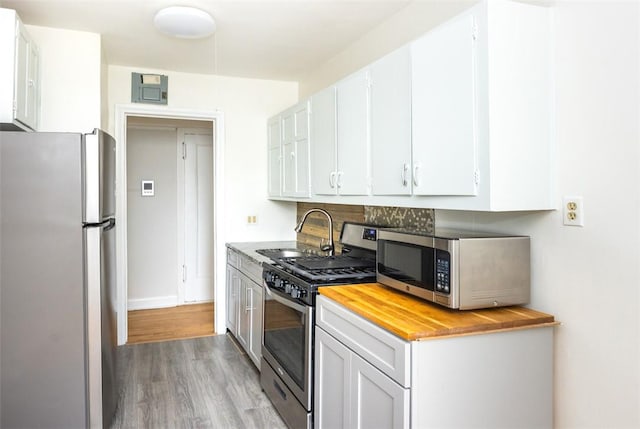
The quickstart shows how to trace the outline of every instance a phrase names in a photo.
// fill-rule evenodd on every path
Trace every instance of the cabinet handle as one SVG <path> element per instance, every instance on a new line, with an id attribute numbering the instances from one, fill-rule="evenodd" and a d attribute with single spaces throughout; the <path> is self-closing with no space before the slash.
<path id="1" fill-rule="evenodd" d="M 405 186 L 405 188 L 408 184 L 407 175 L 409 168 L 408 164 L 406 163 L 404 163 L 401 177 L 402 181 L 402 186 Z"/>
<path id="2" fill-rule="evenodd" d="M 414 186 L 418 187 L 419 186 L 418 173 L 420 167 L 419 164 L 415 164 L 417 165 L 414 165 L 413 178 L 413 182 Z"/>
<path id="3" fill-rule="evenodd" d="M 290 156 L 291 156 L 292 159 L 295 159 L 295 152 L 291 152 Z"/>
<path id="4" fill-rule="evenodd" d="M 252 291 L 251 289 L 247 289 L 247 292 L 245 306 L 245 312 L 249 312 L 252 308 L 251 309 L 252 305 L 248 302 L 251 300 L 252 302 Z"/>
<path id="5" fill-rule="evenodd" d="M 336 172 L 331 172 L 330 174 L 329 183 L 330 181 L 330 186 L 331 188 L 335 188 L 336 176 Z"/>
<path id="6" fill-rule="evenodd" d="M 337 187 L 340 188 L 341 188 L 342 184 L 342 180 L 343 172 L 338 172 L 337 175 Z"/>
<path id="7" fill-rule="evenodd" d="M 28 86 L 30 87 L 34 87 L 34 80 L 30 79 L 28 81 Z"/>

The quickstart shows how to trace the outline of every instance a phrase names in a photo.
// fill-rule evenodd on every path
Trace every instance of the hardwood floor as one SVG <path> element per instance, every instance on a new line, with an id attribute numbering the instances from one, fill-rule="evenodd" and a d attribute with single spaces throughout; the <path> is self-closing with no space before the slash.
<path id="1" fill-rule="evenodd" d="M 241 348 L 227 334 L 193 339 L 121 346 L 118 350 L 119 362 L 120 398 L 111 429 L 155 428 L 243 428 L 286 429 L 285 425 L 260 387 L 258 372 Z"/>
<path id="2" fill-rule="evenodd" d="M 175 307 L 145 310 L 128 311 L 128 344 L 135 344 L 171 340 L 202 337 L 214 335 L 214 307 L 213 303 L 184 305 Z"/>

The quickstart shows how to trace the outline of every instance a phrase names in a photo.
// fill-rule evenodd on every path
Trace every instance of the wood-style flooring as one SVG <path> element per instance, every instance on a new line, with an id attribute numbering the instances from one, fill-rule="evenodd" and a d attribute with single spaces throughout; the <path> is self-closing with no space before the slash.
<path id="1" fill-rule="evenodd" d="M 214 335 L 214 303 L 209 303 L 185 305 L 175 307 L 144 310 L 128 311 L 128 339 L 127 344 L 134 344 L 181 339 L 202 337 Z"/>
<path id="2" fill-rule="evenodd" d="M 111 429 L 159 428 L 235 428 L 286 429 L 285 425 L 260 387 L 258 371 L 240 347 L 227 334 L 186 340 L 119 346 L 119 362 L 120 398 Z"/>

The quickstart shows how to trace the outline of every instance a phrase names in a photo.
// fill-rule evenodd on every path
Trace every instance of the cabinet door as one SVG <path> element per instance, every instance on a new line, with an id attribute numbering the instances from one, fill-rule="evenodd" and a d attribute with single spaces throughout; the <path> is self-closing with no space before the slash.
<path id="1" fill-rule="evenodd" d="M 260 366 L 262 339 L 263 315 L 263 301 L 262 286 L 252 282 L 250 288 L 250 304 L 251 318 L 250 341 L 248 353 L 255 365 L 259 368 Z"/>
<path id="2" fill-rule="evenodd" d="M 351 359 L 351 398 L 350 402 L 351 428 L 366 429 L 376 427 L 381 428 L 408 429 L 410 420 L 410 390 L 404 388 L 398 384 L 354 353 Z"/>
<path id="3" fill-rule="evenodd" d="M 344 195 L 366 195 L 370 192 L 368 188 L 369 172 L 369 146 L 368 89 L 369 79 L 367 70 L 362 70 L 337 84 L 336 89 L 337 119 L 337 179 L 338 193 Z"/>
<path id="4" fill-rule="evenodd" d="M 295 112 L 295 139 L 296 143 L 295 152 L 296 175 L 295 192 L 295 196 L 302 197 L 309 197 L 309 175 L 310 151 L 309 126 L 309 113 L 308 104 L 306 101 L 299 105 Z"/>
<path id="5" fill-rule="evenodd" d="M 237 335 L 237 327 L 238 305 L 240 282 L 239 272 L 234 268 L 228 265 L 227 264 L 226 275 L 226 321 L 227 329 L 235 335 Z"/>
<path id="6" fill-rule="evenodd" d="M 476 195 L 476 45 L 474 39 L 474 20 L 472 15 L 468 14 L 455 19 L 428 33 L 411 44 L 412 74 L 412 128 L 414 180 L 412 193 L 420 195 Z"/>
<path id="7" fill-rule="evenodd" d="M 411 191 L 411 64 L 409 47 L 405 46 L 384 57 L 372 64 L 370 68 L 371 78 L 371 143 L 372 165 L 372 195 L 409 195 Z"/>
<path id="8" fill-rule="evenodd" d="M 281 196 L 281 124 L 280 117 L 279 115 L 268 120 L 268 196 Z"/>
<path id="9" fill-rule="evenodd" d="M 251 319 L 250 306 L 251 294 L 250 289 L 251 281 L 244 275 L 240 274 L 240 287 L 238 311 L 238 322 L 236 338 L 246 351 L 248 350 L 250 345 L 250 339 Z"/>
<path id="10" fill-rule="evenodd" d="M 336 96 L 335 87 L 332 86 L 312 96 L 311 101 L 311 161 L 312 165 L 311 172 L 312 190 L 314 194 L 335 195 L 337 191 L 336 182 L 336 101 Z"/>
<path id="11" fill-rule="evenodd" d="M 282 138 L 283 148 L 282 157 L 283 196 L 296 197 L 305 197 L 309 195 L 309 145 L 308 114 L 307 103 L 305 102 L 297 105 L 282 114 Z"/>
<path id="12" fill-rule="evenodd" d="M 350 388 L 351 354 L 350 350 L 319 327 L 316 327 L 315 336 L 315 371 L 314 404 L 315 408 L 314 417 L 314 428 L 319 429 L 350 429 L 349 402 Z"/>
<path id="13" fill-rule="evenodd" d="M 15 107 L 15 119 L 25 124 L 29 125 L 29 70 L 30 43 L 25 29 L 21 22 L 17 20 L 16 25 L 16 56 L 14 97 Z"/>

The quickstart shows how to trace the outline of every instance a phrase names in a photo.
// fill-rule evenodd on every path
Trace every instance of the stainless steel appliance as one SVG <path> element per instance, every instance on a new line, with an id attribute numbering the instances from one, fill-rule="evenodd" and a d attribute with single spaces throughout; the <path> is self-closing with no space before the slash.
<path id="1" fill-rule="evenodd" d="M 380 231 L 377 246 L 377 282 L 453 309 L 472 309 L 524 304 L 530 300 L 530 237 L 449 230 L 437 230 L 432 235 L 404 229 L 386 229 Z"/>
<path id="2" fill-rule="evenodd" d="M 311 428 L 313 420 L 313 380 L 314 308 L 318 287 L 354 283 L 363 283 L 375 281 L 375 259 L 377 231 L 376 226 L 344 223 L 340 239 L 343 246 L 343 254 L 336 256 L 323 256 L 273 257 L 273 263 L 263 263 L 264 297 L 264 325 L 261 370 L 261 385 L 290 428 Z M 283 252 L 267 251 L 261 252 L 266 255 L 277 255 Z"/>
<path id="3" fill-rule="evenodd" d="M 0 132 L 0 309 L 0 390 L 0 426 L 15 428 L 54 427 L 67 428 L 108 428 L 117 403 L 116 366 L 115 271 L 115 141 L 107 134 L 96 129 L 92 134 Z"/>

